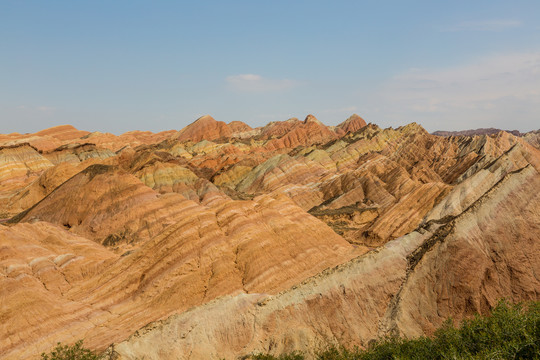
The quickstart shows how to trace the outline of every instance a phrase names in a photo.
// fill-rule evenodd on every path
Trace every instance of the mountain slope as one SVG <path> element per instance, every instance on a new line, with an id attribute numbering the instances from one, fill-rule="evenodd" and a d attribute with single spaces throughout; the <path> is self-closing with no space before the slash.
<path id="1" fill-rule="evenodd" d="M 502 297 L 517 301 L 539 298 L 540 284 L 537 271 L 540 267 L 540 245 L 537 237 L 540 231 L 540 177 L 537 169 L 529 164 L 507 175 L 458 216 L 433 220 L 409 234 L 388 243 L 377 251 L 359 257 L 307 280 L 289 290 L 274 296 L 252 294 L 227 297 L 141 329 L 124 342 L 110 347 L 107 355 L 112 359 L 178 359 L 229 358 L 254 352 L 269 352 L 275 354 L 297 350 L 311 352 L 327 343 L 367 346 L 368 342 L 378 336 L 396 332 L 407 337 L 432 333 L 449 316 L 458 320 L 478 312 L 485 313 Z M 219 318 L 219 313 L 232 314 L 226 318 Z"/>
<path id="2" fill-rule="evenodd" d="M 448 315 L 459 319 L 477 311 L 485 311 L 502 295 L 514 300 L 538 298 L 539 181 L 540 151 L 531 144 L 534 137 L 518 137 L 502 131 L 491 135 L 442 137 L 431 135 L 416 123 L 385 130 L 354 115 L 336 127 L 326 126 L 310 114 L 303 122 L 295 118 L 254 128 L 239 122 L 223 123 L 206 115 L 184 129 L 157 133 L 134 131 L 119 135 L 85 132 L 66 126 L 29 134 L 0 135 L 0 309 L 1 324 L 0 357 L 8 359 L 30 359 L 57 343 L 85 338 L 85 345 L 101 351 L 114 342 L 114 351 L 126 358 L 150 357 L 201 358 L 230 358 L 253 351 L 276 352 L 312 348 L 326 342 L 363 345 L 379 335 L 397 332 L 408 335 L 432 332 Z"/>

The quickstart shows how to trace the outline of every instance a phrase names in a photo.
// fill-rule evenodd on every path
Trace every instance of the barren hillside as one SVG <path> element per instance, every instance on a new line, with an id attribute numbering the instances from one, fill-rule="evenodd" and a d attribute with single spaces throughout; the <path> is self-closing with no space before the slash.
<path id="1" fill-rule="evenodd" d="M 66 125 L 30 134 L 0 134 L 0 359 L 32 359 L 58 342 L 84 340 L 87 347 L 104 351 L 109 359 L 231 359 L 254 352 L 311 351 L 327 343 L 366 346 L 371 339 L 394 333 L 410 336 L 432 333 L 448 316 L 459 320 L 476 312 L 487 312 L 502 296 L 514 301 L 540 298 L 540 157 L 535 132 L 518 137 L 503 131 L 482 135 L 441 137 L 430 134 L 417 124 L 382 129 L 355 114 L 338 126 L 328 127 L 309 114 L 304 120 L 292 119 L 255 128 L 237 121 L 227 124 L 206 115 L 183 129 L 156 133 L 134 131 L 120 135 L 82 131 Z"/>

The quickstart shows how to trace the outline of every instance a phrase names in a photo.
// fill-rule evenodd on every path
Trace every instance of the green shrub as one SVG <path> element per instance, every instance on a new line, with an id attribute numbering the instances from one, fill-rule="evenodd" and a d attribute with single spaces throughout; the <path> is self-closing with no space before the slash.
<path id="1" fill-rule="evenodd" d="M 252 355 L 249 359 L 256 360 L 304 360 L 305 358 L 303 354 L 295 351 L 295 352 L 287 354 L 283 354 L 277 357 L 267 354 L 260 354 Z"/>
<path id="2" fill-rule="evenodd" d="M 59 342 L 57 345 L 49 354 L 41 353 L 41 360 L 98 360 L 99 357 L 97 353 L 83 347 L 83 340 L 78 340 L 75 344 L 71 345 L 63 345 Z"/>

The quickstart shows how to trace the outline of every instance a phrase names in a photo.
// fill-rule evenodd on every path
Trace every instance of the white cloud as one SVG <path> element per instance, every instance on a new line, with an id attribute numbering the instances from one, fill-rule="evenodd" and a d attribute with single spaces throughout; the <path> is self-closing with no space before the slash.
<path id="1" fill-rule="evenodd" d="M 237 75 L 226 76 L 226 81 L 230 88 L 236 91 L 245 92 L 259 92 L 282 91 L 297 86 L 299 82 L 288 79 L 275 79 L 265 78 L 259 75 L 253 74 L 241 74 Z"/>
<path id="2" fill-rule="evenodd" d="M 56 108 L 51 106 L 34 106 L 20 105 L 15 108 L 20 111 L 30 112 L 34 112 L 49 113 L 53 112 L 57 109 Z"/>
<path id="3" fill-rule="evenodd" d="M 522 22 L 518 20 L 508 19 L 494 19 L 492 20 L 484 20 L 468 21 L 459 23 L 445 29 L 445 31 L 457 32 L 458 31 L 500 31 L 508 29 L 520 27 L 522 24 Z"/>
<path id="4" fill-rule="evenodd" d="M 490 126 L 507 128 L 516 127 L 523 129 L 539 128 L 540 120 L 540 52 L 534 53 L 520 53 L 497 55 L 481 58 L 470 63 L 452 67 L 436 69 L 412 69 L 391 79 L 383 86 L 378 95 L 380 101 L 388 106 L 385 111 L 389 117 L 403 116 L 409 120 L 424 123 L 430 130 L 443 129 L 459 129 Z"/>

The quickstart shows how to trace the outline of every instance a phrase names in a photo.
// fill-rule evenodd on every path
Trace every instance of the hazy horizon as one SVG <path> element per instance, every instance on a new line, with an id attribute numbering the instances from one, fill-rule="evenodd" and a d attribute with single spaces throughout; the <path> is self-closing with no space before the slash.
<path id="1" fill-rule="evenodd" d="M 97 129 L 93 130 L 89 130 L 83 127 L 77 127 L 72 124 L 64 123 L 66 124 L 58 124 L 43 128 L 37 129 L 35 131 L 27 132 L 22 132 L 16 131 L 8 133 L 0 133 L 3 134 L 12 134 L 16 133 L 25 134 L 30 134 L 55 127 L 64 126 L 73 126 L 78 130 L 94 132 L 111 133 L 117 136 L 127 132 L 138 131 L 144 132 L 149 131 L 155 133 L 162 132 L 160 131 L 180 130 L 184 127 L 189 125 L 196 121 L 200 118 L 206 116 L 210 116 L 217 121 L 221 121 L 223 120 L 217 119 L 210 114 L 205 114 L 194 120 L 179 128 L 174 128 L 159 130 L 155 131 L 151 129 L 138 128 L 131 129 L 124 131 L 108 131 Z M 425 129 L 429 132 L 432 133 L 439 131 L 458 131 L 473 130 L 490 129 L 488 128 L 463 128 L 465 129 L 451 130 L 440 129 L 434 130 Z M 307 115 L 312 115 L 314 116 L 325 125 L 330 126 L 335 126 L 351 117 L 349 116 L 336 124 L 328 124 L 321 120 L 314 114 L 306 114 L 306 116 L 300 118 L 296 117 L 299 121 L 303 121 Z M 394 125 L 385 126 L 372 122 L 367 121 L 368 124 L 373 124 L 383 128 L 387 128 L 389 127 L 396 128 L 413 123 L 411 122 Z M 253 128 L 262 127 L 273 121 L 269 121 L 268 123 L 256 126 L 252 126 L 252 124 L 245 122 L 245 123 Z M 519 129 L 506 128 L 502 128 L 499 130 L 511 131 Z M 540 130 L 540 126 L 539 128 L 526 131 L 524 133 L 531 131 L 536 131 Z M 275 120 L 278 121 L 285 121 L 292 118 L 287 118 L 289 119 Z M 416 123 L 425 128 L 421 123 L 416 122 Z M 223 121 L 228 124 L 232 121 Z M 355 115 L 356 113 L 351 115 Z"/>
<path id="2" fill-rule="evenodd" d="M 183 128 L 206 113 L 223 122 L 242 121 L 253 127 L 294 117 L 302 120 L 311 113 L 328 126 L 337 125 L 354 113 L 382 127 L 396 127 L 415 122 L 432 132 L 438 130 L 454 131 L 491 127 L 526 132 L 540 128 L 540 3 L 536 1 L 456 1 L 446 4 L 424 1 L 411 2 L 303 1 L 254 2 L 250 1 L 153 2 L 131 1 L 105 2 L 33 1 L 0 3 L 0 43 L 4 57 L 0 57 L 0 133 L 30 133 L 62 124 L 70 124 L 81 130 L 120 133 L 135 130 L 156 132 Z"/>

